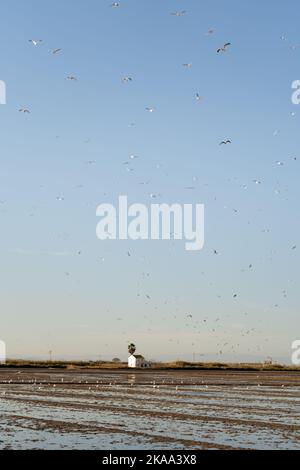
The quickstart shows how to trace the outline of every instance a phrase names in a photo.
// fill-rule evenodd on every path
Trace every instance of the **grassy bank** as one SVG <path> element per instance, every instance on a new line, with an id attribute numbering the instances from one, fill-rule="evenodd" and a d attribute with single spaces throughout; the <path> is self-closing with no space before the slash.
<path id="1" fill-rule="evenodd" d="M 161 362 L 153 364 L 152 369 L 159 370 L 208 370 L 249 371 L 300 371 L 300 367 L 277 364 L 251 363 L 232 363 L 210 362 L 194 362 L 178 361 L 165 363 Z M 0 369 L 15 368 L 23 368 L 32 369 L 37 368 L 60 369 L 72 370 L 73 369 L 96 369 L 123 370 L 128 368 L 126 363 L 83 361 L 33 361 L 8 359 L 5 364 L 0 364 Z"/>

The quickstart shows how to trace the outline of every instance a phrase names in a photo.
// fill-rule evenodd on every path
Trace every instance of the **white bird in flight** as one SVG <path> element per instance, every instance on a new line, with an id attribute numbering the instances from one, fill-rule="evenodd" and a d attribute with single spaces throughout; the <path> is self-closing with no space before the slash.
<path id="1" fill-rule="evenodd" d="M 225 43 L 223 47 L 218 49 L 217 48 L 217 53 L 226 52 L 229 46 L 231 46 L 231 43 L 227 42 L 229 43 Z"/>
<path id="2" fill-rule="evenodd" d="M 41 44 L 42 42 L 42 40 L 38 39 L 30 39 L 29 42 L 33 44 L 35 47 Z"/>
<path id="3" fill-rule="evenodd" d="M 19 108 L 19 112 L 26 113 L 30 114 L 28 113 L 30 113 L 29 109 L 25 108 L 21 108 L 20 110 Z"/>
<path id="4" fill-rule="evenodd" d="M 73 81 L 77 81 L 77 78 L 75 76 L 69 75 L 71 76 L 67 76 L 66 79 L 66 80 Z"/>
<path id="5" fill-rule="evenodd" d="M 49 51 L 52 55 L 55 55 L 59 53 L 59 51 L 60 53 L 62 49 L 58 48 L 54 49 L 53 49 Z"/>
<path id="6" fill-rule="evenodd" d="M 178 17 L 185 15 L 187 13 L 186 10 L 182 10 L 184 11 L 180 11 L 172 12 L 171 15 Z"/>
<path id="7" fill-rule="evenodd" d="M 154 107 L 146 107 L 146 110 L 151 113 L 152 113 L 157 109 Z"/>

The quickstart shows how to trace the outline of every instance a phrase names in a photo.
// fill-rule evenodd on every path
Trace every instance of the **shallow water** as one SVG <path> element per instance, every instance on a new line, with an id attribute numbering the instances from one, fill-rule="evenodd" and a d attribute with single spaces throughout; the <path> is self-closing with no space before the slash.
<path id="1" fill-rule="evenodd" d="M 85 371 L 18 371 L 0 370 L 0 449 L 214 449 L 229 448 L 240 449 L 300 449 L 300 374 L 280 373 L 268 373 L 186 372 L 157 372 L 153 371 L 130 373 L 126 371 L 119 372 Z"/>

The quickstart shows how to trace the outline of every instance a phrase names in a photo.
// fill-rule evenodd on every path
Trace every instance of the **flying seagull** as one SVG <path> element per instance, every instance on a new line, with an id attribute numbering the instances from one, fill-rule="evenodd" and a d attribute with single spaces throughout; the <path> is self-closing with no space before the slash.
<path id="1" fill-rule="evenodd" d="M 42 40 L 38 39 L 30 39 L 29 42 L 33 44 L 35 47 L 41 44 L 42 42 Z"/>
<path id="2" fill-rule="evenodd" d="M 226 52 L 226 50 L 227 50 L 230 45 L 231 47 L 231 43 L 227 42 L 229 43 L 225 43 L 223 47 L 218 49 L 217 48 L 217 53 Z"/>
<path id="3" fill-rule="evenodd" d="M 122 81 L 125 82 L 132 82 L 133 80 L 131 77 L 127 76 L 126 76 L 122 78 Z"/>
<path id="4" fill-rule="evenodd" d="M 157 109 L 154 107 L 146 107 L 146 110 L 151 113 L 152 113 Z"/>
<path id="5" fill-rule="evenodd" d="M 187 68 L 191 68 L 192 67 L 192 63 L 184 63 L 183 66 Z"/>
<path id="6" fill-rule="evenodd" d="M 228 139 L 223 141 L 218 145 L 225 145 L 233 143 L 232 142 L 232 141 Z"/>
<path id="7" fill-rule="evenodd" d="M 120 3 L 119 2 L 115 2 L 111 4 L 111 7 L 115 8 L 120 7 Z"/>
<path id="8" fill-rule="evenodd" d="M 23 108 L 19 109 L 19 112 L 26 113 L 28 113 L 29 115 L 30 111 L 26 108 Z"/>
<path id="9" fill-rule="evenodd" d="M 59 51 L 60 53 L 62 49 L 58 48 L 54 49 L 53 49 L 49 51 L 52 55 L 55 55 L 59 53 Z"/>
<path id="10" fill-rule="evenodd" d="M 180 11 L 172 12 L 171 15 L 178 17 L 182 16 L 186 14 L 186 10 L 182 10 L 184 11 Z"/>
<path id="11" fill-rule="evenodd" d="M 196 100 L 199 101 L 203 100 L 203 97 L 198 94 L 200 93 L 196 93 L 195 97 L 196 95 Z"/>
<path id="12" fill-rule="evenodd" d="M 72 81 L 77 81 L 77 78 L 75 76 L 69 75 L 71 76 L 67 76 L 66 79 Z"/>

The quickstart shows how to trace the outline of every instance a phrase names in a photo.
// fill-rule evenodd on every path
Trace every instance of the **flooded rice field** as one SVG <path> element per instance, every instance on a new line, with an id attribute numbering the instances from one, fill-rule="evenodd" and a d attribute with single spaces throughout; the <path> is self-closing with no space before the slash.
<path id="1" fill-rule="evenodd" d="M 242 372 L 220 371 L 137 371 L 72 370 L 66 371 L 48 370 L 1 369 L 0 374 L 0 449 L 93 449 L 97 450 L 152 449 L 300 449 L 300 372 Z"/>

